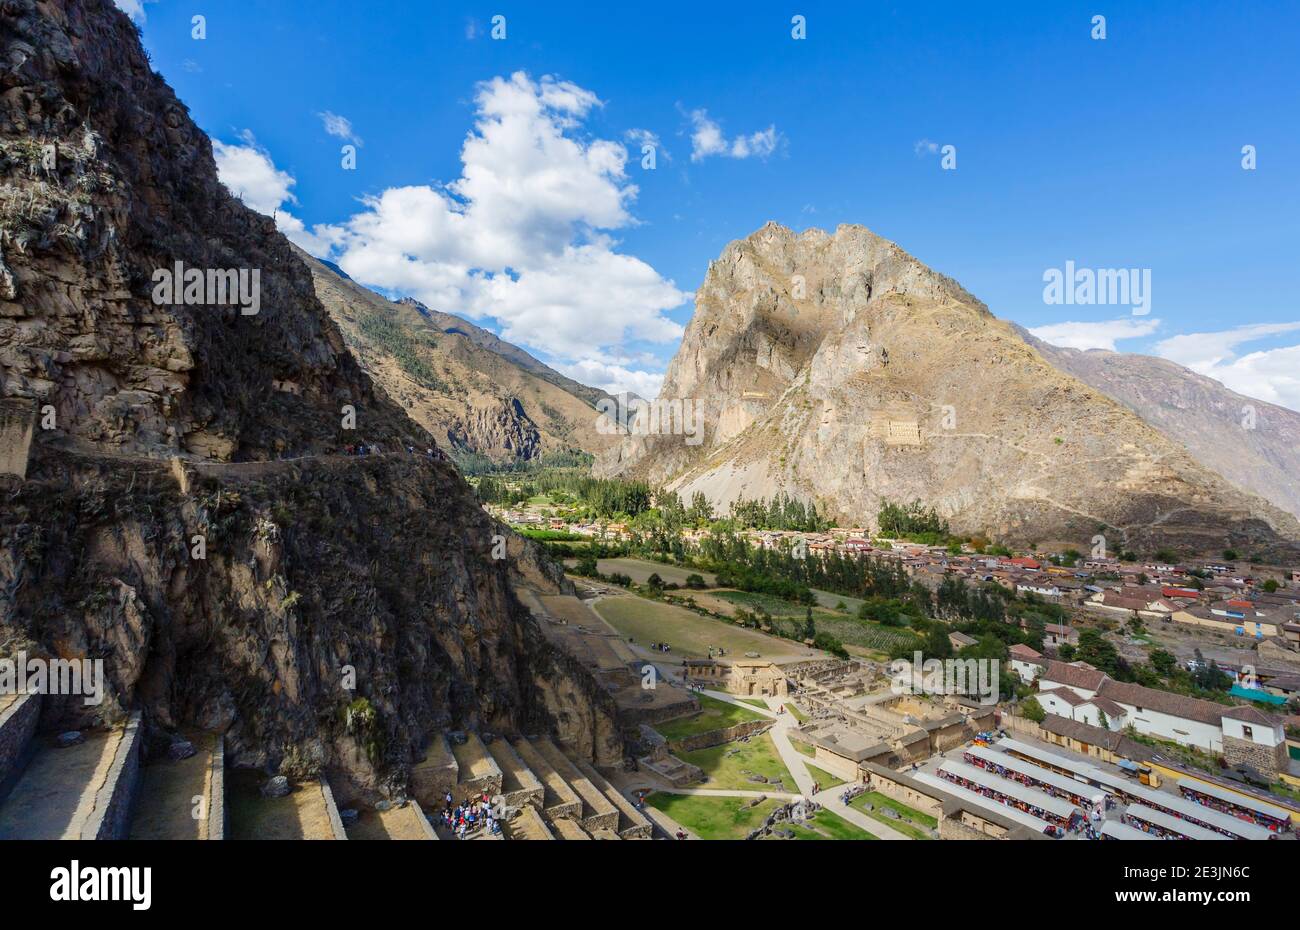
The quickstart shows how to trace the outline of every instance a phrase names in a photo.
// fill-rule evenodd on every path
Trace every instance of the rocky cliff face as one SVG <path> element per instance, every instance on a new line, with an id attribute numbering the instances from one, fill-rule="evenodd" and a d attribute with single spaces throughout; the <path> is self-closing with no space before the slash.
<path id="1" fill-rule="evenodd" d="M 847 524 L 872 524 L 882 500 L 921 500 L 937 507 L 958 533 L 987 534 L 1012 542 L 1063 541 L 1082 546 L 1100 531 L 1114 548 L 1171 545 L 1191 549 L 1222 549 L 1226 542 L 1282 548 L 1300 538 L 1296 519 L 1230 484 L 1127 409 L 1052 365 L 957 283 L 931 270 L 891 243 L 858 226 L 797 234 L 771 223 L 747 238 L 731 244 L 710 267 L 682 344 L 669 368 L 661 397 L 698 402 L 704 413 L 705 441 L 691 446 L 683 435 L 632 435 L 598 464 L 601 472 L 640 475 L 689 495 L 700 490 L 718 503 L 785 492 L 816 501 Z"/>
<path id="2" fill-rule="evenodd" d="M 1170 438 L 1186 447 L 1196 459 L 1244 489 L 1300 517 L 1300 462 L 1295 453 L 1300 447 L 1300 413 L 1235 393 L 1219 382 L 1161 358 L 1100 350 L 1082 351 L 1051 346 L 1022 331 L 1022 335 L 1055 367 L 1072 375 L 1135 412 Z"/>
<path id="3" fill-rule="evenodd" d="M 330 767 L 370 791 L 399 791 L 432 730 L 476 725 L 505 732 L 554 731 L 604 761 L 619 755 L 612 700 L 580 667 L 550 646 L 511 590 L 514 583 L 559 586 L 563 578 L 520 539 L 505 540 L 514 555 L 501 559 L 495 528 L 444 455 L 406 454 L 434 444 L 359 368 L 315 295 L 310 273 L 268 220 L 243 207 L 218 183 L 208 141 L 148 63 L 131 22 L 107 1 L 45 2 L 6 0 L 0 12 L 0 249 L 0 362 L 5 400 L 54 410 L 35 441 L 26 480 L 0 476 L 0 653 L 103 659 L 108 691 L 103 705 L 85 705 L 79 695 L 46 702 L 46 727 L 118 719 L 138 705 L 152 735 L 190 726 L 224 730 L 233 762 L 304 774 Z M 254 315 L 214 302 L 154 302 L 156 269 L 258 269 L 261 305 Z M 386 454 L 359 459 L 331 454 L 355 440 L 379 444 Z M 356 414 L 356 430 L 345 429 L 346 407 Z"/>
<path id="4" fill-rule="evenodd" d="M 362 286 L 322 262 L 300 253 L 312 271 L 316 293 L 362 366 L 413 418 L 454 451 L 481 454 L 497 462 L 532 461 L 547 453 L 574 450 L 600 454 L 616 443 L 616 437 L 598 430 L 595 404 L 606 395 L 562 376 L 521 349 L 460 318 L 431 309 L 413 300 L 390 301 Z"/>

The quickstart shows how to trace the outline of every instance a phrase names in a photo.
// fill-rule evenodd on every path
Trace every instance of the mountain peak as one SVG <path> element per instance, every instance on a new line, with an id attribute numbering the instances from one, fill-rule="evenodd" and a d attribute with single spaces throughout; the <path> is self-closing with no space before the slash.
<path id="1" fill-rule="evenodd" d="M 704 441 L 691 447 L 679 435 L 631 436 L 600 468 L 667 484 L 687 496 L 699 490 L 719 504 L 785 493 L 811 501 L 851 525 L 869 525 L 883 501 L 921 500 L 936 507 L 958 533 L 990 535 L 1009 542 L 1065 540 L 1079 548 L 1101 530 L 1131 546 L 1156 540 L 1208 551 L 1239 543 L 1300 539 L 1300 526 L 1292 516 L 1232 485 L 1135 414 L 1057 367 L 962 286 L 861 225 L 840 225 L 833 236 L 816 229 L 799 234 L 772 222 L 731 245 L 711 264 L 680 348 L 668 368 L 660 398 L 691 400 L 703 409 Z"/>

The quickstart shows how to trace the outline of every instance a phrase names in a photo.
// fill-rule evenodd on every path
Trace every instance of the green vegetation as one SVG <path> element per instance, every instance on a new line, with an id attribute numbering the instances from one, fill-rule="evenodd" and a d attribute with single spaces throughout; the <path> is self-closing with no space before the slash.
<path id="1" fill-rule="evenodd" d="M 815 757 L 816 748 L 812 745 L 791 735 L 788 737 L 791 745 L 798 752 L 809 757 Z"/>
<path id="2" fill-rule="evenodd" d="M 802 712 L 792 703 L 786 702 L 784 705 L 786 712 L 790 714 L 801 724 L 805 722 L 810 718 Z"/>
<path id="3" fill-rule="evenodd" d="M 742 529 L 790 530 L 809 532 L 821 532 L 832 526 L 831 522 L 818 514 L 815 502 L 806 504 L 783 493 L 775 497 L 769 502 L 765 499 L 747 501 L 742 498 L 732 502 L 730 508 L 730 520 Z"/>
<path id="4" fill-rule="evenodd" d="M 761 826 L 766 819 L 780 804 L 776 799 L 766 799 L 754 805 L 753 799 L 744 798 L 669 794 L 656 791 L 646 797 L 646 804 L 662 812 L 703 839 L 744 839 L 754 830 Z"/>
<path id="5" fill-rule="evenodd" d="M 422 354 L 422 349 L 435 349 L 438 343 L 432 334 L 424 331 L 414 331 L 390 317 L 379 314 L 362 316 L 357 325 L 365 336 L 395 358 L 402 370 L 423 387 L 440 392 L 449 392 L 449 385 L 439 378 Z"/>
<path id="6" fill-rule="evenodd" d="M 704 695 L 698 695 L 701 706 L 701 712 L 688 717 L 674 719 L 654 724 L 654 728 L 667 740 L 673 741 L 701 733 L 731 727 L 745 722 L 765 719 L 764 715 L 748 711 L 741 707 Z"/>
<path id="7" fill-rule="evenodd" d="M 837 787 L 847 783 L 845 780 L 826 771 L 810 764 L 805 764 L 810 775 L 818 784 L 821 790 Z"/>
<path id="8" fill-rule="evenodd" d="M 938 822 L 936 818 L 921 812 L 878 792 L 872 791 L 858 796 L 850 802 L 850 806 L 870 817 L 914 839 L 923 840 L 931 839 L 930 830 L 937 828 Z M 880 808 L 888 808 L 898 814 L 900 819 L 890 818 L 880 813 Z M 870 804 L 875 810 L 866 810 Z"/>
<path id="9" fill-rule="evenodd" d="M 783 823 L 778 828 L 793 832 L 796 840 L 875 840 L 879 838 L 827 809 L 819 810 L 803 824 Z"/>
<path id="10" fill-rule="evenodd" d="M 794 780 L 782 761 L 769 734 L 765 733 L 745 741 L 736 741 L 707 748 L 679 754 L 679 758 L 702 769 L 709 779 L 703 787 L 709 788 L 764 791 L 768 790 L 794 793 L 798 790 Z M 765 776 L 766 782 L 750 781 L 750 775 Z"/>
<path id="11" fill-rule="evenodd" d="M 710 647 L 726 649 L 728 653 L 739 655 L 749 652 L 772 655 L 777 641 L 729 623 L 708 620 L 685 608 L 635 597 L 622 596 L 600 600 L 592 606 L 614 629 L 640 643 L 666 642 L 678 656 L 705 657 Z"/>
<path id="12" fill-rule="evenodd" d="M 892 538 L 905 539 L 932 545 L 946 545 L 949 540 L 949 527 L 947 522 L 941 519 L 933 507 L 927 508 L 918 500 L 901 505 L 885 500 L 878 511 L 878 519 L 881 535 Z"/>

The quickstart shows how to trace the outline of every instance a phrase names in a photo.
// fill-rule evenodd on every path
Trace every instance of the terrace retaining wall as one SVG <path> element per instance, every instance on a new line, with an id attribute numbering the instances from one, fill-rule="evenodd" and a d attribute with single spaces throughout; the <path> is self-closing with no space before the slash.
<path id="1" fill-rule="evenodd" d="M 81 839 L 108 840 L 128 838 L 133 806 L 140 781 L 141 729 L 141 713 L 137 710 L 131 715 L 115 754 L 104 783 L 97 791 L 93 809 L 81 833 Z"/>
<path id="2" fill-rule="evenodd" d="M 20 694 L 0 715 L 0 786 L 4 785 L 7 779 L 18 771 L 24 763 L 24 755 L 38 724 L 41 704 L 40 694 Z"/>
<path id="3" fill-rule="evenodd" d="M 668 742 L 668 748 L 675 754 L 708 748 L 765 732 L 775 725 L 775 720 L 765 719 L 744 722 L 730 727 L 695 734 Z"/>

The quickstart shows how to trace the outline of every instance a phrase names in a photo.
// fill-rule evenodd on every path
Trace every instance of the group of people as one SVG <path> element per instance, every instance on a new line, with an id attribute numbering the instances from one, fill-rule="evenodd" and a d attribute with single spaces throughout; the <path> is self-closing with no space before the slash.
<path id="1" fill-rule="evenodd" d="M 453 798 L 450 792 L 444 797 L 445 807 L 441 815 L 442 825 L 458 839 L 465 839 L 481 830 L 485 830 L 492 835 L 501 833 L 500 821 L 494 815 L 489 797 L 486 793 L 479 798 L 471 799 L 453 806 Z"/>
<path id="2" fill-rule="evenodd" d="M 722 657 L 726 655 L 726 651 L 721 647 L 717 647 L 717 648 L 710 646 L 708 650 L 708 658 L 711 659 L 715 657 L 715 652 L 717 657 Z"/>
<path id="3" fill-rule="evenodd" d="M 649 644 L 649 649 L 652 651 L 657 651 L 663 653 L 667 653 L 671 651 L 669 644 L 656 642 Z"/>
<path id="4" fill-rule="evenodd" d="M 382 454 L 379 445 L 372 443 L 350 443 L 343 446 L 343 454 L 347 456 L 362 456 Z M 413 455 L 419 454 L 417 449 L 409 443 L 406 447 L 407 453 Z M 430 458 L 434 458 L 434 449 L 429 446 L 424 454 Z"/>

